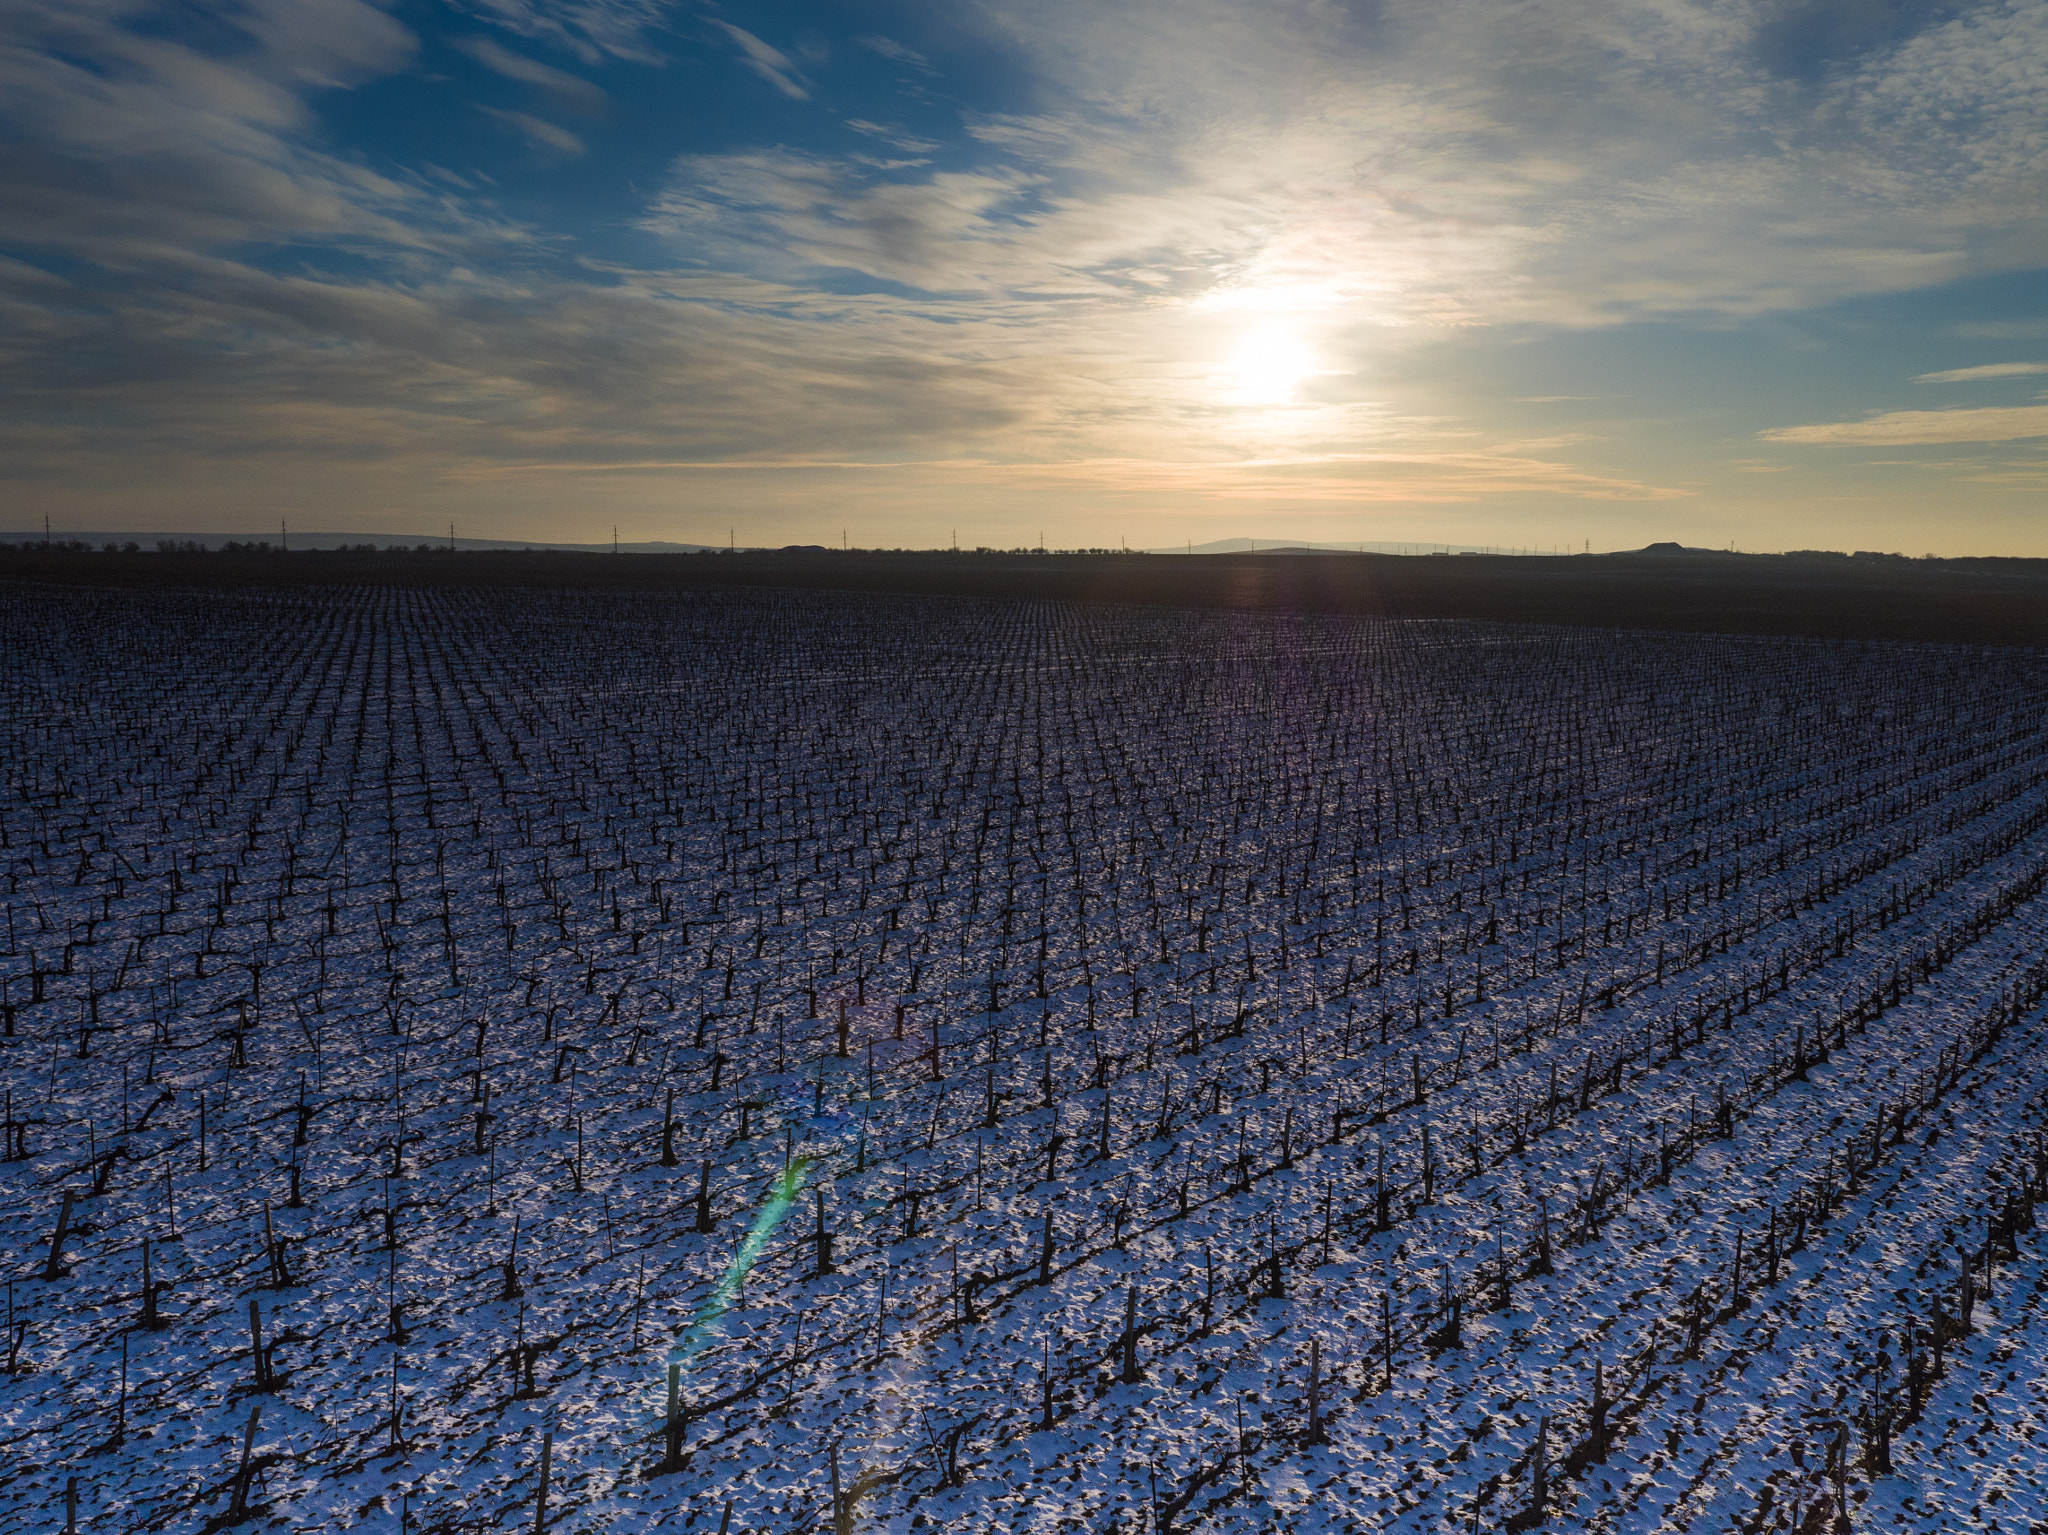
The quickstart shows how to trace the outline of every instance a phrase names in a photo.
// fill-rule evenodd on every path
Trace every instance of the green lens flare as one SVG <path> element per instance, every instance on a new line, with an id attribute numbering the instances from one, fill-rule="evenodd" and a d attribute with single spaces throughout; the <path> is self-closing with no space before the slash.
<path id="1" fill-rule="evenodd" d="M 800 1156 L 793 1160 L 780 1178 L 725 1273 L 668 1357 L 671 1363 L 686 1363 L 712 1336 L 755 1262 L 790 1208 L 805 1179 L 810 1159 Z"/>

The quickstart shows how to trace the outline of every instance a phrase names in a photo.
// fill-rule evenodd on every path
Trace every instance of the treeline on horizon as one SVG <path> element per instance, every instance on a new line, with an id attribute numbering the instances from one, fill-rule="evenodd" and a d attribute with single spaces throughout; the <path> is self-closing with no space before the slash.
<path id="1" fill-rule="evenodd" d="M 1169 557 L 1125 550 L 834 550 L 816 546 L 627 555 L 552 549 L 450 549 L 445 542 L 288 551 L 258 539 L 207 552 L 193 540 L 164 540 L 171 547 L 148 553 L 135 541 L 98 551 L 81 539 L 0 547 L 0 579 L 85 587 L 270 587 L 377 584 L 410 587 L 770 587 L 1010 601 L 1046 601 L 1478 621 L 1595 628 L 1948 644 L 2048 647 L 2048 560 L 2013 557 L 1921 558 L 1863 553 L 1738 554 L 1663 546 L 1644 551 L 1554 556 L 1264 552 Z"/>
<path id="2" fill-rule="evenodd" d="M 135 539 L 94 542 L 82 539 L 0 540 L 0 554 L 103 555 L 398 555 L 425 554 L 582 556 L 669 560 L 736 556 L 812 555 L 1109 557 L 1220 560 L 1320 557 L 1356 560 L 1508 559 L 1579 563 L 1635 557 L 1767 561 L 1844 561 L 2048 571 L 2048 558 L 2004 555 L 1946 556 L 1928 553 L 1913 557 L 1897 551 L 1802 549 L 1768 552 L 1728 551 L 1668 545 L 1580 554 L 1500 549 L 1350 550 L 1336 547 L 1277 543 L 1271 548 L 1185 554 L 1178 551 L 1120 547 L 972 546 L 855 546 L 839 548 L 815 544 L 772 546 L 686 546 L 655 550 L 632 546 L 609 550 L 585 545 L 528 544 L 460 547 L 444 541 L 361 542 L 292 548 L 282 541 L 228 539 L 217 546 L 197 538 L 155 538 L 147 545 Z"/>

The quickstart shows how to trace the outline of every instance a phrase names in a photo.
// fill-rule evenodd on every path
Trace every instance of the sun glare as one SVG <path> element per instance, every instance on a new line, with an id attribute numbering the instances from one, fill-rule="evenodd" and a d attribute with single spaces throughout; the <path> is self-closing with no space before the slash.
<path id="1" fill-rule="evenodd" d="M 1239 398 L 1254 405 L 1280 405 L 1293 399 L 1301 382 L 1317 370 L 1315 356 L 1291 329 L 1277 324 L 1263 324 L 1245 333 L 1231 357 L 1228 368 Z"/>

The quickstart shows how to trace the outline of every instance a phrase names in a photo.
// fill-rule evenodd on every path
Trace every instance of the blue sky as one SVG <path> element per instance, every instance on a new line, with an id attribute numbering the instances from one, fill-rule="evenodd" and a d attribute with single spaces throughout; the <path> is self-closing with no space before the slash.
<path id="1" fill-rule="evenodd" d="M 0 452 L 15 521 L 102 528 L 461 530 L 470 536 L 798 541 L 1146 544 L 1246 535 L 1607 548 L 1650 542 L 2048 555 L 2048 4 L 1790 0 L 1389 0 L 1385 3 L 668 4 L 659 0 L 183 3 L 0 4 L 0 370 L 8 395 Z"/>

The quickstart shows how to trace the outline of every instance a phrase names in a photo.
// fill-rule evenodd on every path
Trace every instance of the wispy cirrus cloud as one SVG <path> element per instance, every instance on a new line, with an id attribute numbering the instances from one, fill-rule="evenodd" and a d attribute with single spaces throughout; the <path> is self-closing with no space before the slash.
<path id="1" fill-rule="evenodd" d="M 826 464 L 958 476 L 1168 505 L 1272 499 L 1380 506 L 1568 498 L 1617 505 L 1691 495 L 1687 477 L 1626 463 L 1620 444 L 1570 431 L 1579 401 L 1628 397 L 1598 376 L 1444 382 L 1424 363 L 1483 334 L 1505 351 L 1533 337 L 1640 325 L 1712 327 L 2025 266 L 2048 241 L 2039 171 L 2048 142 L 2048 5 L 2020 0 L 1859 16 L 1853 4 L 1678 7 L 1659 0 L 1391 0 L 1366 10 L 1295 0 L 997 0 L 898 41 L 801 3 L 749 27 L 664 0 L 458 0 L 451 37 L 491 120 L 540 154 L 475 129 L 366 149 L 325 106 L 370 81 L 426 91 L 413 30 L 364 0 L 252 0 L 185 30 L 145 0 L 85 0 L 0 14 L 0 196 L 8 210 L 0 290 L 12 345 L 0 362 L 14 412 L 0 439 L 40 474 L 113 451 L 389 465 L 395 481 L 574 465 Z M 1782 445 L 2020 441 L 2047 406 L 1900 412 L 1765 432 Z M 1501 399 L 1560 406 L 1557 437 L 1531 445 L 1489 418 Z M 1998 363 L 1922 375 L 1929 384 L 2021 378 L 2041 365 Z M 632 110 L 631 167 L 605 137 Z"/>
<path id="2" fill-rule="evenodd" d="M 393 75 L 412 64 L 418 41 L 409 29 L 363 0 L 255 0 L 219 26 L 233 42 L 227 49 L 140 25 L 156 18 L 141 2 L 60 8 L 13 7 L 0 14 L 0 124 L 9 152 L 0 156 L 0 201 L 8 210 L 4 240 L 13 251 L 102 263 L 126 273 L 125 295 L 151 291 L 141 273 L 173 274 L 209 264 L 223 251 L 263 246 L 346 247 L 414 260 L 425 252 L 523 241 L 525 236 L 499 214 L 431 191 L 419 180 L 376 168 L 322 140 L 314 105 L 319 97 Z"/>
<path id="3" fill-rule="evenodd" d="M 2029 362 L 2012 362 L 1944 370 L 1917 375 L 1913 381 L 1924 383 L 1956 383 L 1988 381 L 2048 374 L 2048 364 Z"/>
<path id="4" fill-rule="evenodd" d="M 1758 434 L 1767 441 L 1804 444 L 1870 446 L 1932 445 L 2012 441 L 2048 436 L 2048 405 L 1968 409 L 1892 411 L 1860 421 L 1816 424 L 1770 429 Z"/>
<path id="5" fill-rule="evenodd" d="M 1029 179 L 1007 172 L 940 172 L 913 181 L 890 179 L 855 161 L 773 150 L 685 158 L 674 167 L 670 187 L 657 198 L 642 224 L 652 232 L 712 255 L 720 264 L 789 279 L 807 272 L 851 271 L 931 292 L 963 291 L 1004 292 L 1036 280 L 1045 263 L 1014 248 L 1029 227 L 1002 216 L 1030 189 Z"/>
<path id="6" fill-rule="evenodd" d="M 454 46 L 493 72 L 507 78 L 537 87 L 551 97 L 573 109 L 588 113 L 602 110 L 608 104 L 608 96 L 600 87 L 581 77 L 518 54 L 487 37 L 468 37 L 454 39 Z"/>
<path id="7" fill-rule="evenodd" d="M 790 57 L 755 34 L 726 21 L 714 18 L 711 23 L 726 34 L 740 49 L 743 64 L 783 95 L 795 101 L 807 101 L 811 91 Z"/>
<path id="8" fill-rule="evenodd" d="M 455 8 L 514 35 L 562 49 L 589 66 L 611 58 L 655 64 L 664 56 L 660 39 L 689 8 L 674 0 L 449 0 Z"/>
<path id="9" fill-rule="evenodd" d="M 846 126 L 857 132 L 876 138 L 908 154 L 925 155 L 944 147 L 939 141 L 908 133 L 899 127 L 874 123 L 860 118 L 846 119 Z"/>
<path id="10" fill-rule="evenodd" d="M 538 476 L 673 475 L 832 476 L 840 473 L 925 477 L 956 485 L 1035 485 L 1110 494 L 1172 494 L 1200 501 L 1359 505 L 1467 505 L 1503 495 L 1582 498 L 1613 502 L 1655 502 L 1685 499 L 1691 491 L 1594 473 L 1540 457 L 1499 452 L 1332 454 L 1222 461 L 1171 461 L 1158 458 L 995 461 L 967 458 L 875 460 L 818 458 L 692 459 L 593 462 L 553 461 L 476 467 L 465 476 L 482 481 Z"/>
<path id="11" fill-rule="evenodd" d="M 990 25 L 1035 62 L 1049 111 L 974 119 L 968 129 L 990 156 L 974 178 L 1040 189 L 1036 202 L 949 224 L 921 263 L 931 286 L 951 291 L 972 271 L 989 286 L 1013 289 L 1121 268 L 1174 272 L 1182 294 L 1399 324 L 1610 324 L 1648 317 L 1753 315 L 1928 285 L 2009 263 L 2048 228 L 2036 198 L 2014 197 L 2039 146 L 2048 95 L 1992 60 L 2048 56 L 2048 28 L 2039 5 L 1955 17 L 1811 81 L 1784 81 L 1772 69 L 1790 45 L 1736 19 L 1626 3 L 1596 10 L 1483 3 L 1388 7 L 1376 29 L 1312 8 L 1061 3 L 1005 6 Z M 855 164 L 809 158 L 789 175 L 809 188 L 804 246 L 819 249 L 824 226 L 861 227 L 878 204 L 950 203 L 960 169 L 878 185 Z M 662 206 L 730 192 L 734 174 L 708 156 L 680 159 Z M 1532 98 L 1515 62 L 1540 58 L 1551 87 Z M 880 278 L 919 281 L 885 241 Z M 857 250 L 837 249 L 832 263 L 868 272 Z M 759 150 L 739 152 L 733 165 L 764 169 Z"/>
<path id="12" fill-rule="evenodd" d="M 1071 464 L 1009 466 L 1011 473 L 1098 482 L 1103 486 L 1180 492 L 1206 500 L 1354 504 L 1467 504 L 1507 495 L 1580 498 L 1619 502 L 1652 502 L 1685 499 L 1690 491 L 1595 472 L 1531 454 L 1495 450 L 1483 452 L 1427 452 L 1331 453 L 1229 462 L 1136 460 L 1087 461 Z"/>
<path id="13" fill-rule="evenodd" d="M 930 72 L 931 63 L 923 54 L 885 35 L 871 34 L 858 39 L 859 45 L 892 61 L 921 71 Z"/>
<path id="14" fill-rule="evenodd" d="M 479 110 L 523 138 L 534 148 L 543 152 L 564 156 L 577 156 L 585 153 L 585 144 L 575 134 L 528 113 L 481 105 Z"/>

